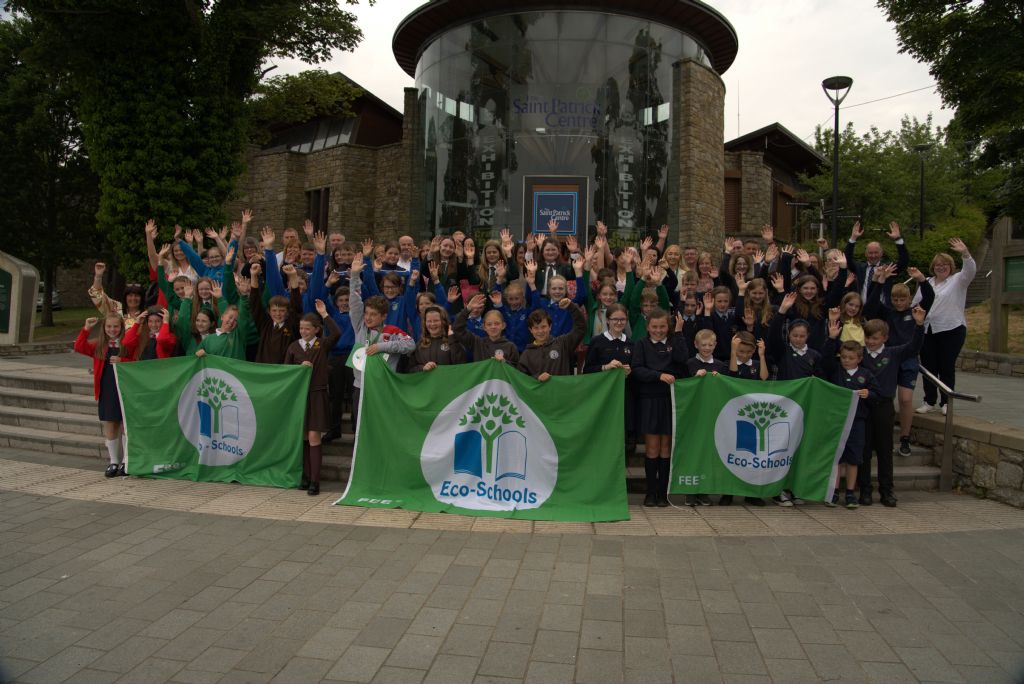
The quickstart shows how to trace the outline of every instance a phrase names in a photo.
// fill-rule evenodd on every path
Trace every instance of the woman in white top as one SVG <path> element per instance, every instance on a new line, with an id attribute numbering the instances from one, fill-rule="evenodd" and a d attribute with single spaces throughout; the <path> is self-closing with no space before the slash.
<path id="1" fill-rule="evenodd" d="M 925 336 L 920 355 L 921 366 L 929 370 L 951 389 L 955 389 L 955 363 L 966 339 L 966 327 L 965 312 L 967 290 L 977 271 L 977 266 L 963 241 L 958 238 L 953 238 L 948 242 L 953 250 L 960 253 L 963 264 L 962 269 L 957 273 L 954 258 L 946 253 L 935 254 L 931 264 L 932 276 L 929 281 L 935 292 L 935 299 L 925 321 Z M 923 376 L 924 402 L 917 410 L 918 414 L 935 410 L 937 399 L 945 413 L 946 396 L 941 396 L 936 385 L 927 378 Z M 919 289 L 912 304 L 916 305 L 922 297 Z"/>

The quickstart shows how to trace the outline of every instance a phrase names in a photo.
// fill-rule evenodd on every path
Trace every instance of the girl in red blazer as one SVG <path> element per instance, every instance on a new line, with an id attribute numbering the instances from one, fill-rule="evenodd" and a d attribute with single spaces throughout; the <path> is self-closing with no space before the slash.
<path id="1" fill-rule="evenodd" d="M 99 335 L 91 341 L 88 336 L 100 319 L 93 317 L 87 319 L 74 344 L 74 351 L 93 358 L 94 395 L 98 402 L 98 411 L 110 461 L 105 473 L 108 478 L 127 474 L 121 456 L 122 413 L 112 364 L 134 360 L 137 348 L 128 346 L 122 338 L 124 331 L 124 322 L 120 315 L 112 314 L 105 316 Z"/>
<path id="2" fill-rule="evenodd" d="M 177 339 L 170 329 L 170 323 L 167 310 L 154 306 L 148 309 L 139 316 L 137 322 L 124 334 L 124 345 L 136 349 L 133 360 L 147 360 L 169 358 L 175 355 L 175 350 Z"/>

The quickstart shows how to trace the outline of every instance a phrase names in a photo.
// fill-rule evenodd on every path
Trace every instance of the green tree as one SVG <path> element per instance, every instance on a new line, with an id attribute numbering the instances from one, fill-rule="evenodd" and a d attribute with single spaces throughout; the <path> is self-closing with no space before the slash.
<path id="1" fill-rule="evenodd" d="M 222 222 L 221 206 L 230 196 L 242 167 L 251 124 L 248 107 L 271 58 L 298 58 L 312 65 L 325 61 L 334 49 L 350 50 L 362 39 L 353 17 L 334 0 L 199 0 L 8 0 L 7 8 L 28 14 L 40 27 L 39 50 L 68 70 L 81 97 L 78 110 L 91 163 L 100 179 L 101 197 L 97 219 L 101 231 L 109 238 L 120 260 L 121 271 L 134 275 L 145 273 L 146 258 L 140 228 L 150 216 L 167 229 L 175 223 L 198 228 Z"/>
<path id="2" fill-rule="evenodd" d="M 51 68 L 41 56 L 36 45 L 39 38 L 38 26 L 23 17 L 0 21 L 0 188 L 0 244 L 6 250 L 38 267 L 42 275 L 44 290 L 42 325 L 53 326 L 51 297 L 58 268 L 74 265 L 99 251 L 99 241 L 95 226 L 95 214 L 99 195 L 97 178 L 90 168 L 82 143 L 82 133 L 75 115 L 77 96 L 64 70 Z"/>
<path id="3" fill-rule="evenodd" d="M 958 129 L 962 140 L 974 140 L 973 159 L 980 168 L 998 170 L 998 198 L 1013 216 L 1024 216 L 1024 90 L 1020 87 L 1024 79 L 1024 5 L 1020 2 L 968 2 L 964 0 L 878 0 L 877 4 L 895 26 L 901 50 L 929 65 L 929 72 L 935 78 L 944 103 L 957 111 L 951 127 Z"/>
<path id="4" fill-rule="evenodd" d="M 759 451 L 764 451 L 767 447 L 766 443 L 767 429 L 775 419 L 787 417 L 788 413 L 778 405 L 770 402 L 752 402 L 747 404 L 738 412 L 737 416 L 749 418 L 758 430 Z"/>
<path id="5" fill-rule="evenodd" d="M 292 75 L 280 76 L 268 79 L 260 84 L 249 104 L 252 126 L 251 138 L 254 142 L 263 143 L 269 141 L 273 127 L 301 123 L 319 116 L 347 116 L 352 114 L 352 104 L 363 92 L 341 73 L 329 73 L 323 70 L 315 69 Z"/>
<path id="6" fill-rule="evenodd" d="M 237 401 L 237 397 L 231 386 L 221 379 L 212 377 L 205 377 L 197 391 L 198 396 L 206 400 L 212 411 L 212 431 L 214 435 L 220 433 L 220 413 L 225 401 Z"/>
<path id="7" fill-rule="evenodd" d="M 479 397 L 459 422 L 459 426 L 477 425 L 486 447 L 486 472 L 492 473 L 493 451 L 494 443 L 503 431 L 505 426 L 514 425 L 521 428 L 525 428 L 525 422 L 517 408 L 508 397 L 493 393 Z"/>

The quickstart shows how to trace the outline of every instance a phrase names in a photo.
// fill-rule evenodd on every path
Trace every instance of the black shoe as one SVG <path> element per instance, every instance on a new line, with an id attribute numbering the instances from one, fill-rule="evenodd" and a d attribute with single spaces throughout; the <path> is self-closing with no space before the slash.
<path id="1" fill-rule="evenodd" d="M 909 437 L 901 437 L 898 452 L 901 456 L 908 457 L 912 454 Z"/>
<path id="2" fill-rule="evenodd" d="M 881 495 L 881 503 L 886 507 L 897 507 L 897 499 L 893 494 L 889 493 Z"/>
<path id="3" fill-rule="evenodd" d="M 719 506 L 731 506 L 733 503 L 733 499 L 734 499 L 733 495 L 722 495 L 719 500 L 718 503 Z"/>
<path id="4" fill-rule="evenodd" d="M 118 471 L 118 476 L 123 477 L 127 477 L 128 475 L 126 471 L 126 464 L 122 462 L 119 466 Z"/>
<path id="5" fill-rule="evenodd" d="M 319 482 L 311 482 L 308 487 L 308 495 L 313 496 L 319 495 L 320 491 L 320 487 Z"/>
<path id="6" fill-rule="evenodd" d="M 339 428 L 333 428 L 324 434 L 321 441 L 322 444 L 326 444 L 337 439 L 341 438 L 341 432 Z"/>
<path id="7" fill-rule="evenodd" d="M 120 466 L 117 464 L 112 463 L 108 465 L 105 471 L 105 478 L 111 478 L 118 476 Z"/>
<path id="8" fill-rule="evenodd" d="M 657 503 L 657 498 L 652 494 L 647 494 L 644 499 L 643 504 L 644 507 L 654 507 Z"/>
<path id="9" fill-rule="evenodd" d="M 861 493 L 858 499 L 858 504 L 864 506 L 869 506 L 873 504 L 872 494 L 868 492 L 861 492 Z"/>
<path id="10" fill-rule="evenodd" d="M 662 507 L 660 508 L 668 507 L 669 503 L 666 495 L 658 495 L 656 503 L 657 507 Z"/>
<path id="11" fill-rule="evenodd" d="M 685 506 L 695 507 L 697 504 L 697 499 L 696 495 L 686 495 L 684 499 Z"/>
<path id="12" fill-rule="evenodd" d="M 696 494 L 697 503 L 702 506 L 711 506 L 712 502 L 710 498 L 705 494 Z"/>
<path id="13" fill-rule="evenodd" d="M 766 504 L 764 499 L 756 497 L 751 497 L 747 496 L 744 500 L 747 505 L 758 507 L 764 507 Z"/>
<path id="14" fill-rule="evenodd" d="M 301 490 L 308 490 L 310 486 L 310 481 L 308 476 L 303 475 L 298 488 Z"/>

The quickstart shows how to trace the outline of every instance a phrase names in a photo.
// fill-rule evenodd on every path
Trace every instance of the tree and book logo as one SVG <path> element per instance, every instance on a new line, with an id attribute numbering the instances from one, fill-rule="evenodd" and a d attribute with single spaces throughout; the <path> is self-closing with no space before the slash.
<path id="1" fill-rule="evenodd" d="M 183 390 L 178 402 L 178 417 L 182 433 L 197 450 L 200 464 L 211 466 L 224 466 L 236 463 L 248 455 L 255 439 L 256 431 L 255 411 L 250 398 L 242 383 L 230 373 L 215 368 L 205 368 L 194 375 Z"/>
<path id="2" fill-rule="evenodd" d="M 558 471 L 557 451 L 548 431 L 508 382 L 501 380 L 488 380 L 459 395 L 442 410 L 432 424 L 421 453 L 422 470 L 438 501 L 469 509 L 508 510 L 537 507 L 543 503 L 553 491 Z"/>
<path id="3" fill-rule="evenodd" d="M 715 440 L 718 453 L 724 465 L 735 475 L 748 484 L 763 485 L 779 481 L 787 475 L 803 435 L 803 410 L 798 403 L 789 398 L 773 394 L 753 393 L 736 397 L 727 403 L 719 413 L 715 427 Z"/>

